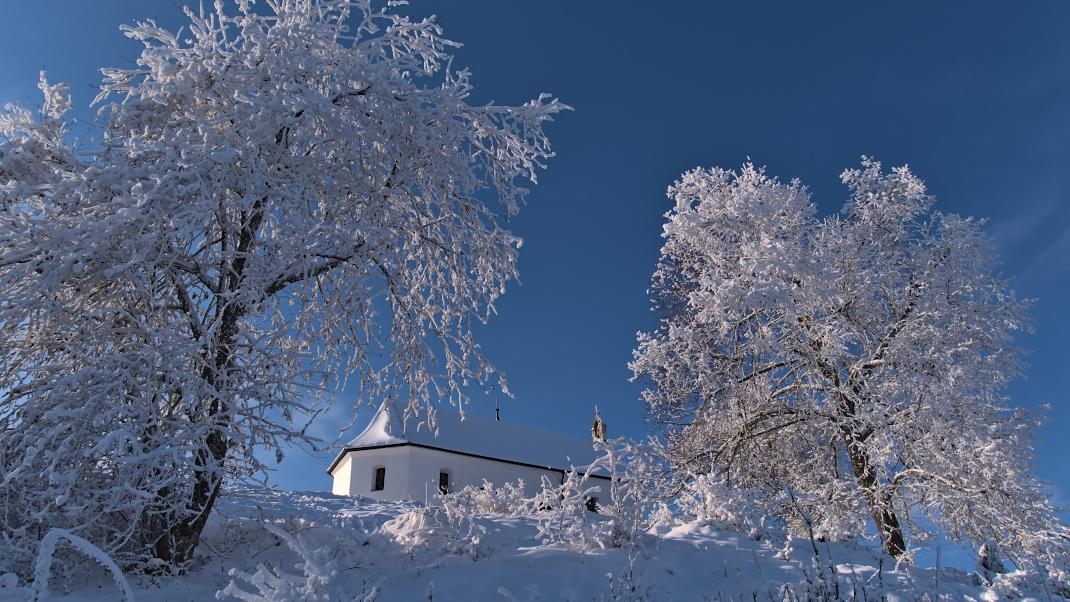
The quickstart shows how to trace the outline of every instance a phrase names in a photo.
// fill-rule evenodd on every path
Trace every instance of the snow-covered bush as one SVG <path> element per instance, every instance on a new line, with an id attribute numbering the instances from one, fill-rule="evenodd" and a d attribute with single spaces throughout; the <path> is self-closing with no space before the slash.
<path id="1" fill-rule="evenodd" d="M 444 503 L 440 508 L 432 507 L 431 513 L 444 537 L 444 549 L 447 553 L 468 556 L 474 561 L 489 554 L 490 550 L 483 545 L 487 528 L 477 522 L 478 513 L 471 507 L 451 506 Z"/>
<path id="2" fill-rule="evenodd" d="M 979 549 L 977 553 L 977 570 L 991 581 L 997 574 L 1001 574 L 1010 572 L 1006 566 L 1000 553 L 998 546 L 995 542 L 990 540 L 984 543 Z"/>
<path id="3" fill-rule="evenodd" d="M 1029 591 L 1037 591 L 1032 588 L 1040 582 L 1035 575 L 1025 570 L 1017 570 L 998 573 L 990 573 L 990 578 L 983 582 L 987 587 L 980 597 L 984 602 L 997 602 L 1001 600 L 1023 599 Z"/>
<path id="4" fill-rule="evenodd" d="M 591 513 L 588 508 L 589 500 L 601 492 L 601 487 L 591 483 L 586 474 L 574 470 L 565 473 L 563 483 L 555 484 L 543 476 L 541 489 L 534 499 L 534 506 L 538 511 L 538 536 L 543 543 L 557 543 L 581 549 L 596 547 L 605 547 L 601 534 L 592 521 Z"/>
<path id="5" fill-rule="evenodd" d="M 1065 598 L 1070 599 L 1070 568 L 1053 563 L 1048 565 L 1046 572 L 1045 588 L 1053 594 Z"/>
<path id="6" fill-rule="evenodd" d="M 755 512 L 753 497 L 746 492 L 727 486 L 720 477 L 713 474 L 702 474 L 687 480 L 675 500 L 682 518 L 687 521 L 713 525 L 725 530 L 740 531 L 748 531 L 761 525 L 762 517 Z"/>
<path id="7" fill-rule="evenodd" d="M 626 563 L 615 573 L 611 572 L 607 574 L 609 594 L 609 600 L 616 602 L 643 602 L 656 599 L 653 594 L 653 588 L 644 584 L 639 574 L 638 561 L 640 554 L 640 550 L 633 546 L 626 551 Z"/>
<path id="8" fill-rule="evenodd" d="M 602 524 L 607 544 L 613 547 L 620 547 L 640 536 L 651 527 L 655 511 L 663 508 L 665 483 L 670 473 L 662 447 L 652 440 L 645 443 L 636 443 L 623 438 L 595 444 L 595 450 L 601 454 L 588 468 L 588 472 L 601 471 L 609 475 L 608 494 L 600 498 L 598 513 L 610 519 Z"/>
<path id="9" fill-rule="evenodd" d="M 437 548 L 449 554 L 465 555 L 476 561 L 490 553 L 482 544 L 487 530 L 477 522 L 478 512 L 472 505 L 449 502 L 438 506 L 420 507 L 409 510 L 386 522 L 379 528 L 378 533 L 399 544 L 404 548 L 410 550 L 417 548 L 433 549 Z"/>
<path id="10" fill-rule="evenodd" d="M 648 520 L 650 529 L 663 529 L 670 528 L 676 525 L 678 521 L 678 513 L 668 501 L 664 500 L 660 500 L 655 505 Z"/>
<path id="11" fill-rule="evenodd" d="M 766 517 L 766 524 L 783 524 L 787 529 L 787 534 L 793 537 L 818 541 L 844 541 L 867 535 L 865 516 L 836 507 L 850 497 L 838 498 L 834 493 L 826 497 L 820 497 L 808 492 L 797 492 L 788 486 L 777 492 L 768 494 L 760 490 L 749 497 L 755 502 L 755 512 Z M 901 557 L 910 556 L 906 551 Z M 920 540 L 924 533 L 919 533 Z"/>
<path id="12" fill-rule="evenodd" d="M 481 514 L 502 514 L 511 515 L 530 514 L 534 508 L 534 498 L 527 497 L 523 480 L 519 479 L 513 482 L 507 482 L 498 487 L 486 480 L 478 487 L 469 485 L 457 491 L 440 496 L 441 504 L 449 507 L 471 509 L 465 511 Z"/>
<path id="13" fill-rule="evenodd" d="M 216 598 L 222 600 L 231 597 L 247 602 L 327 602 L 331 599 L 326 587 L 337 574 L 336 562 L 329 558 L 328 551 L 322 548 L 311 549 L 299 534 L 294 536 L 274 524 L 264 522 L 263 527 L 287 544 L 289 548 L 300 556 L 301 560 L 295 567 L 303 574 L 297 575 L 284 572 L 277 568 L 259 564 L 254 574 L 233 568 L 227 573 L 232 579 L 224 588 L 216 593 Z M 239 586 L 239 581 L 256 591 L 248 591 Z"/>
<path id="14" fill-rule="evenodd" d="M 1027 592 L 1043 591 L 1050 595 L 1070 599 L 1070 572 L 1054 559 L 1047 567 L 1028 566 L 1014 571 L 1007 565 L 995 541 L 988 541 L 978 550 L 974 575 L 980 585 L 988 588 L 982 596 L 983 600 L 996 600 L 1020 598 Z"/>
<path id="15" fill-rule="evenodd" d="M 436 535 L 435 524 L 427 508 L 421 507 L 410 509 L 387 521 L 378 528 L 377 533 L 399 544 L 406 550 L 425 545 Z"/>
<path id="16" fill-rule="evenodd" d="M 653 442 L 639 444 L 623 439 L 594 444 L 599 456 L 582 471 L 574 470 L 565 473 L 563 483 L 555 484 L 544 478 L 541 490 L 532 501 L 540 524 L 540 536 L 545 543 L 562 543 L 579 548 L 600 547 L 620 547 L 649 529 L 657 510 L 658 520 L 665 521 L 669 510 L 661 493 L 666 470 L 659 447 Z M 591 478 L 594 474 L 609 478 Z"/>

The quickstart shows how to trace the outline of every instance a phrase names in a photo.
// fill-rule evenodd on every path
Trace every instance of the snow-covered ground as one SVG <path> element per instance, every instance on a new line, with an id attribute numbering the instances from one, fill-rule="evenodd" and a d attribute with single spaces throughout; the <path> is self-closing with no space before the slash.
<path id="1" fill-rule="evenodd" d="M 200 548 L 197 565 L 187 577 L 131 580 L 136 599 L 143 602 L 168 602 L 241 599 L 218 591 L 258 593 L 256 585 L 293 589 L 302 599 L 339 601 L 490 600 L 520 601 L 659 600 L 971 600 L 1015 599 L 1025 597 L 1013 574 L 1001 576 L 992 588 L 978 575 L 954 569 L 898 568 L 874 554 L 870 547 L 848 543 L 816 543 L 818 561 L 810 540 L 795 540 L 789 545 L 700 524 L 664 524 L 623 543 L 620 547 L 543 542 L 548 516 L 537 513 L 515 516 L 505 514 L 457 515 L 408 503 L 389 503 L 317 493 L 244 491 L 234 491 L 222 501 Z M 121 599 L 116 584 L 102 571 L 92 577 L 52 584 L 52 600 L 83 602 Z M 1 601 L 29 599 L 28 589 L 0 583 Z M 276 598 L 244 597 L 248 600 L 294 600 L 280 592 Z M 1031 592 L 1038 601 L 1050 599 L 1048 592 Z M 607 519 L 590 515 L 595 529 Z M 305 559 L 293 547 L 304 549 Z"/>

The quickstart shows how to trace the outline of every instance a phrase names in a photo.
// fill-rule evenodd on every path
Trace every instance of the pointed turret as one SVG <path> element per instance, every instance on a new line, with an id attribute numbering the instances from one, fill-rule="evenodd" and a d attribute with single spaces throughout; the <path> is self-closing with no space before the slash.
<path id="1" fill-rule="evenodd" d="M 596 405 L 595 410 L 595 418 L 591 429 L 593 442 L 606 442 L 606 424 L 602 421 L 598 407 Z"/>
<path id="2" fill-rule="evenodd" d="M 364 447 L 401 442 L 405 440 L 405 433 L 404 422 L 399 416 L 391 400 L 385 400 L 380 406 L 366 428 L 354 439 L 349 443 L 347 447 Z"/>

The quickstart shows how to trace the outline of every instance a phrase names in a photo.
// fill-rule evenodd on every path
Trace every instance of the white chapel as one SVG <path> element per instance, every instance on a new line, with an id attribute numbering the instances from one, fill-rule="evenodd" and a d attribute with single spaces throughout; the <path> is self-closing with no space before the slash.
<path id="1" fill-rule="evenodd" d="M 363 431 L 340 451 L 326 471 L 333 479 L 332 492 L 337 495 L 364 496 L 379 500 L 399 500 L 432 501 L 436 493 L 454 491 L 467 485 L 480 486 L 486 480 L 496 485 L 523 479 L 527 496 L 537 494 L 544 476 L 557 485 L 568 470 L 585 468 L 596 458 L 591 442 L 565 435 L 468 415 L 462 419 L 457 412 L 442 411 L 438 413 L 437 435 L 424 424 L 406 424 L 392 404 L 384 402 Z M 595 472 L 591 477 L 608 482 L 606 474 Z"/>

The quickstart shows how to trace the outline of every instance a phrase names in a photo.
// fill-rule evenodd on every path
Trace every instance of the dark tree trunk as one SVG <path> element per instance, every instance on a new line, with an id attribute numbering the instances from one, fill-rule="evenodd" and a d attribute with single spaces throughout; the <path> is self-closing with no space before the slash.
<path id="1" fill-rule="evenodd" d="M 199 543 L 201 534 L 223 485 L 225 464 L 230 445 L 226 434 L 231 424 L 227 400 L 214 395 L 205 401 L 208 408 L 200 407 L 196 419 L 202 420 L 209 429 L 202 446 L 194 457 L 193 486 L 185 511 L 171 516 L 163 534 L 154 543 L 154 553 L 157 559 L 180 571 L 185 569 Z M 229 390 L 229 383 L 235 360 L 235 348 L 240 322 L 247 309 L 234 298 L 240 296 L 247 260 L 255 246 L 267 198 L 259 198 L 248 213 L 242 212 L 234 258 L 220 278 L 220 293 L 229 300 L 218 307 L 219 330 L 215 336 L 214 355 L 210 353 L 199 375 L 211 391 L 216 392 Z M 223 235 L 221 244 L 226 248 L 226 237 Z"/>
<path id="2" fill-rule="evenodd" d="M 156 540 L 153 551 L 156 558 L 172 568 L 182 572 L 187 567 L 200 540 L 200 536 L 221 489 L 223 482 L 222 474 L 211 470 L 201 470 L 194 474 L 195 482 L 187 512 L 173 518 L 163 534 Z M 224 442 L 222 448 L 222 458 L 226 455 Z M 220 442 L 222 437 L 216 437 Z"/>
<path id="3" fill-rule="evenodd" d="M 858 415 L 856 401 L 865 399 L 864 389 L 852 373 L 846 378 L 841 378 L 842 370 L 828 360 L 819 358 L 824 346 L 820 338 L 814 337 L 808 343 L 811 352 L 815 355 L 817 366 L 831 387 L 830 393 L 835 400 L 840 414 L 845 420 L 839 423 L 839 429 L 857 482 L 863 491 L 882 544 L 883 551 L 891 556 L 898 558 L 906 552 L 905 539 L 901 525 L 893 507 L 890 493 L 882 490 L 879 478 L 872 464 L 865 440 L 872 434 L 863 434 L 856 428 Z M 808 333 L 809 320 L 800 317 L 799 322 Z M 842 387 L 845 383 L 850 389 L 852 394 L 845 394 Z M 912 310 L 912 306 L 904 316 Z"/>
<path id="4" fill-rule="evenodd" d="M 892 500 L 889 493 L 882 490 L 879 478 L 870 458 L 866 443 L 868 435 L 860 434 L 851 423 L 857 416 L 857 408 L 855 398 L 841 393 L 839 397 L 839 407 L 844 416 L 852 420 L 840 427 L 848 456 L 850 460 L 855 478 L 863 491 L 882 544 L 885 553 L 897 559 L 906 552 L 905 538 L 900 523 L 892 505 Z M 861 388 L 856 384 L 851 386 L 854 394 L 859 398 L 864 397 Z M 838 372 L 833 372 L 833 380 L 838 386 L 840 382 Z"/>
<path id="5" fill-rule="evenodd" d="M 854 474 L 865 495 L 885 553 L 897 558 L 907 551 L 903 532 L 888 495 L 881 490 L 879 481 L 863 443 L 853 432 L 845 431 L 844 436 L 848 456 L 851 462 Z"/>
<path id="6" fill-rule="evenodd" d="M 188 565 L 199 542 L 201 534 L 224 482 L 223 472 L 229 445 L 225 433 L 229 424 L 229 417 L 226 412 L 226 404 L 218 398 L 207 401 L 207 415 L 203 418 L 211 428 L 205 437 L 203 445 L 194 456 L 193 487 L 184 511 L 171 514 L 164 531 L 154 543 L 154 556 L 168 565 L 181 571 Z M 213 387 L 220 380 L 217 375 L 226 373 L 232 363 L 231 344 L 221 345 L 212 368 L 206 367 L 200 376 Z M 236 316 L 225 322 L 220 337 L 231 342 L 236 331 Z"/>

